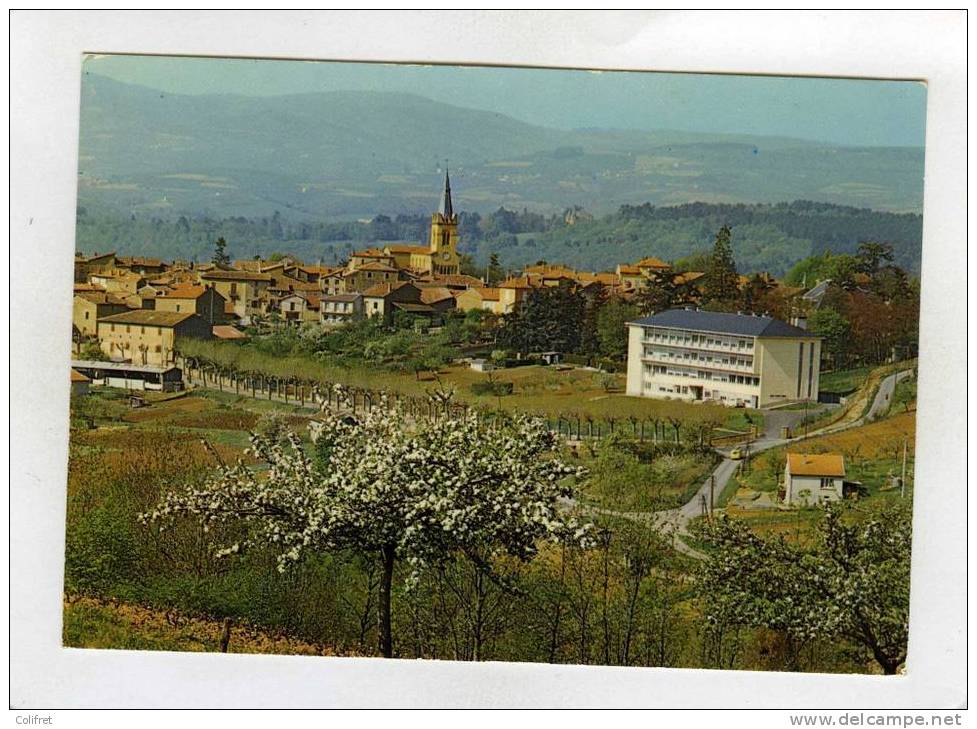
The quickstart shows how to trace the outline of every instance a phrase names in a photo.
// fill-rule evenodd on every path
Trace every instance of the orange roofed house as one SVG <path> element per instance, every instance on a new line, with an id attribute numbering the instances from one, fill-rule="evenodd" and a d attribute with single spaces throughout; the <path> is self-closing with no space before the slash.
<path id="1" fill-rule="evenodd" d="M 784 500 L 786 504 L 801 506 L 813 505 L 841 499 L 844 494 L 844 481 L 846 473 L 843 455 L 837 454 L 810 454 L 788 453 L 785 471 L 785 493 Z"/>
<path id="2" fill-rule="evenodd" d="M 154 310 L 178 313 L 192 312 L 197 314 L 212 326 L 224 322 L 226 299 L 216 291 L 214 284 L 204 285 L 179 285 L 171 289 L 162 289 L 155 298 Z"/>
<path id="3" fill-rule="evenodd" d="M 273 282 L 272 276 L 261 272 L 214 269 L 200 275 L 201 284 L 212 285 L 228 304 L 227 308 L 244 324 L 249 324 L 253 315 L 261 313 L 261 299 Z"/>
<path id="4" fill-rule="evenodd" d="M 98 337 L 100 346 L 107 359 L 118 361 L 128 361 L 134 364 L 163 366 L 173 363 L 175 358 L 175 345 L 177 337 L 212 338 L 212 326 L 194 311 L 176 312 L 139 309 L 102 318 L 98 323 Z"/>

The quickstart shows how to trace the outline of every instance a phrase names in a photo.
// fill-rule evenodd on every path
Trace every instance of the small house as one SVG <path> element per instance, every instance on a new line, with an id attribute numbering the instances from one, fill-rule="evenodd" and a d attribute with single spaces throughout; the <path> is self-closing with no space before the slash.
<path id="1" fill-rule="evenodd" d="M 485 373 L 494 371 L 495 368 L 493 363 L 489 360 L 482 358 L 476 358 L 471 360 L 470 364 L 470 368 L 475 371 Z"/>
<path id="2" fill-rule="evenodd" d="M 71 394 L 79 396 L 88 395 L 91 383 L 91 379 L 83 374 L 72 368 L 70 374 Z"/>
<path id="3" fill-rule="evenodd" d="M 785 471 L 785 491 L 784 500 L 787 505 L 807 506 L 840 500 L 844 494 L 845 465 L 843 456 L 839 454 L 806 454 L 788 453 Z"/>

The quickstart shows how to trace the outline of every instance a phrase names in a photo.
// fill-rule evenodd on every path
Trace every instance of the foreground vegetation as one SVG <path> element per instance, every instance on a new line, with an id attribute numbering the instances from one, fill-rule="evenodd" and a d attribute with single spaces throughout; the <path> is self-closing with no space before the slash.
<path id="1" fill-rule="evenodd" d="M 139 523 L 136 516 L 154 508 L 166 493 L 209 481 L 219 461 L 230 464 L 240 458 L 260 475 L 263 460 L 245 452 L 245 423 L 274 439 L 282 436 L 284 423 L 301 432 L 311 413 L 295 407 L 226 394 L 154 396 L 149 407 L 131 410 L 122 398 L 103 391 L 75 402 L 70 456 L 66 550 L 66 643 L 77 646 L 213 650 L 216 624 L 229 617 L 235 629 L 277 636 L 255 651 L 376 655 L 378 642 L 377 609 L 382 572 L 370 554 L 351 547 L 317 548 L 282 573 L 274 546 L 257 544 L 230 559 L 214 556 L 212 540 L 238 540 L 243 525 L 223 524 L 204 531 L 197 522 L 180 519 L 163 531 Z M 491 577 L 465 552 L 448 552 L 419 573 L 408 563 L 396 564 L 391 581 L 392 654 L 403 657 L 856 672 L 880 670 L 878 664 L 855 643 L 819 634 L 799 643 L 781 629 L 743 620 L 740 614 L 706 620 L 710 597 L 696 589 L 700 566 L 672 549 L 672 538 L 643 524 L 608 517 L 599 519 L 587 544 L 540 542 L 536 557 L 527 561 L 501 555 L 491 557 Z M 593 470 L 578 486 L 600 500 L 627 499 L 626 479 L 612 482 L 621 465 L 642 471 L 651 484 L 660 472 L 663 486 L 684 470 L 685 453 L 627 453 L 629 446 L 613 439 L 580 460 Z M 661 502 L 670 492 L 666 488 L 631 502 L 636 506 Z M 120 601 L 118 609 L 74 598 Z M 205 620 L 206 631 L 184 621 Z M 201 436 L 215 445 L 212 453 L 201 444 Z"/>

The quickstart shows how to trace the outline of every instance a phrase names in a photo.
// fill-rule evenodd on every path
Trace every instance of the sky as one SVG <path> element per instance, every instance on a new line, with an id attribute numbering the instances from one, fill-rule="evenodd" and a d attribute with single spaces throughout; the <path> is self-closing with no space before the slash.
<path id="1" fill-rule="evenodd" d="M 181 94 L 237 94 L 263 96 L 343 90 L 371 90 L 412 93 L 459 106 L 498 112 L 531 124 L 562 129 L 601 128 L 681 131 L 792 137 L 855 146 L 924 146 L 926 89 L 921 82 L 635 72 L 607 72 L 514 68 L 439 66 L 267 60 L 130 56 L 86 57 L 83 69 L 121 81 Z"/>

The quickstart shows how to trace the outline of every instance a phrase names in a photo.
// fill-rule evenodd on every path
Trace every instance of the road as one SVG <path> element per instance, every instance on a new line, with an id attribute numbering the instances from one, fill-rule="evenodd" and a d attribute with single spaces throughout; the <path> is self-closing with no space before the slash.
<path id="1" fill-rule="evenodd" d="M 724 458 L 687 503 L 678 508 L 653 512 L 619 512 L 602 509 L 593 509 L 598 513 L 651 523 L 672 532 L 675 550 L 692 557 L 703 560 L 704 554 L 686 544 L 682 537 L 689 535 L 688 526 L 693 519 L 702 515 L 703 500 L 708 506 L 711 497 L 718 501 L 721 494 L 738 467 L 738 461 L 730 460 L 728 450 L 717 450 Z M 783 427 L 793 427 L 805 416 L 804 411 L 792 410 L 769 410 L 764 413 L 765 430 L 761 436 L 750 444 L 749 449 L 752 454 L 812 437 L 859 426 L 886 412 L 891 403 L 896 383 L 912 374 L 910 369 L 887 376 L 881 381 L 873 402 L 865 415 L 835 429 L 827 428 L 812 432 L 800 438 L 784 439 L 779 437 Z"/>

